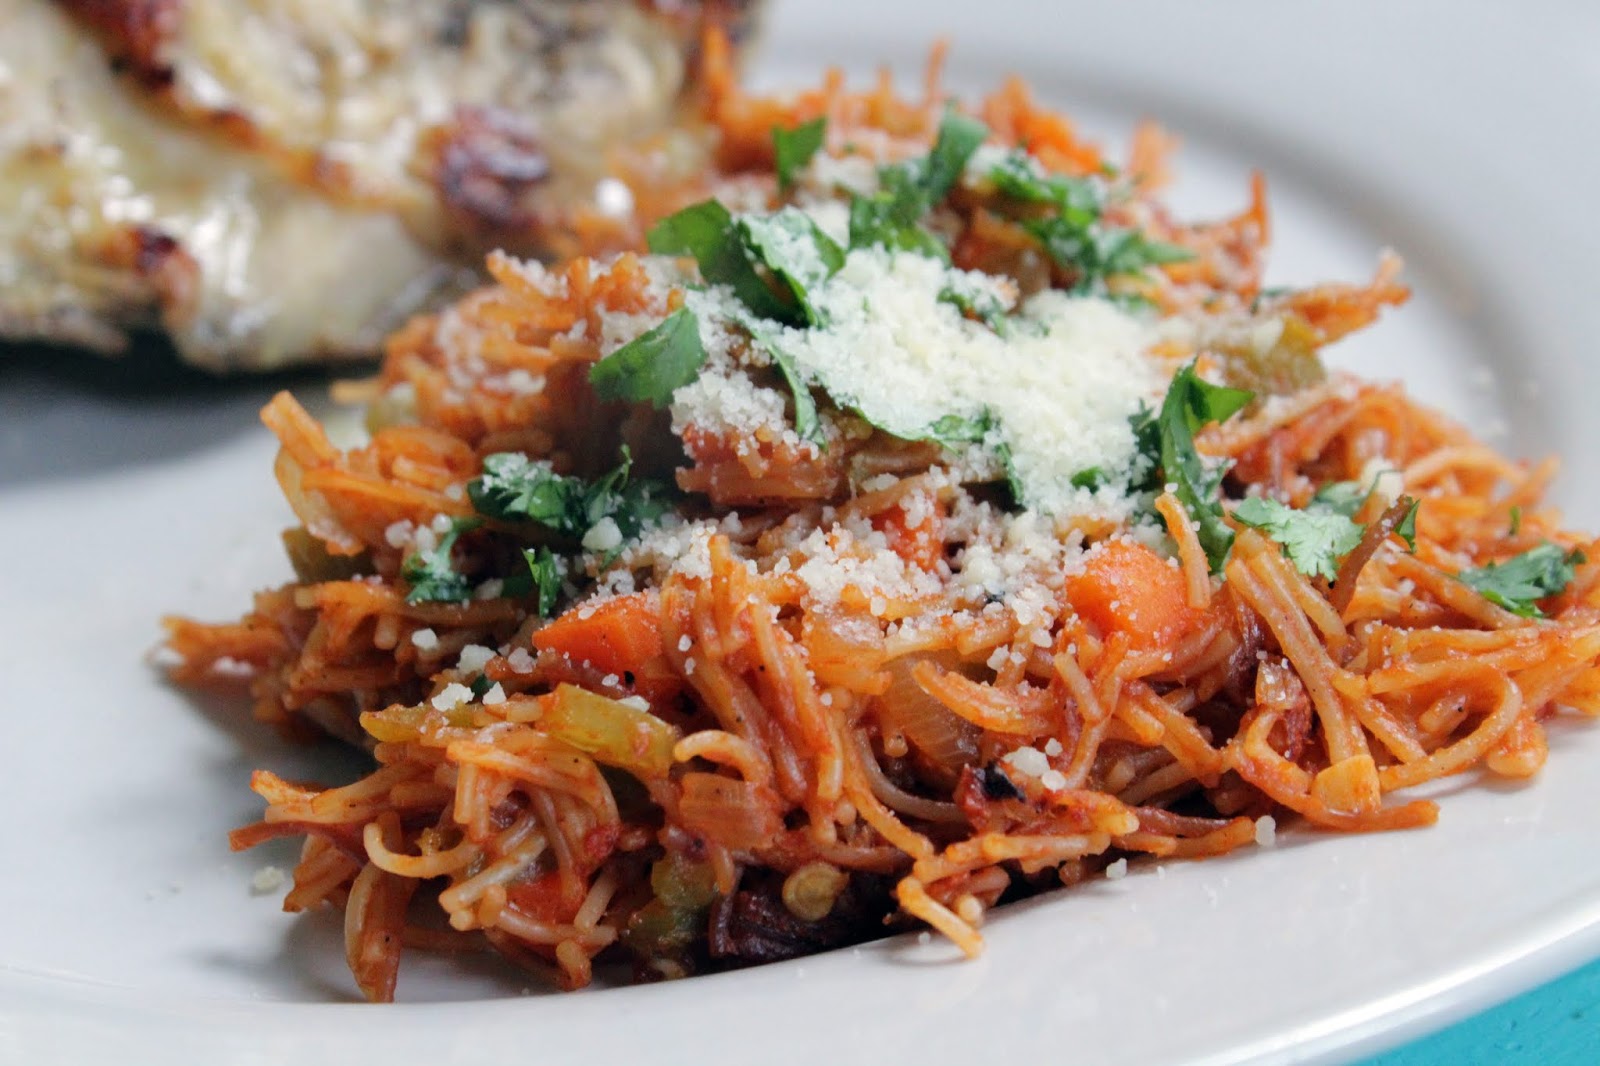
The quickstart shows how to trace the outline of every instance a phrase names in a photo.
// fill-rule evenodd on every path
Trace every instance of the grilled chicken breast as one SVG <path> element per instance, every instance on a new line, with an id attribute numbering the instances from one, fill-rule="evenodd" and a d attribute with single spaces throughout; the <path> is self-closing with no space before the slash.
<path id="1" fill-rule="evenodd" d="M 713 22 L 737 42 L 750 32 L 750 2 L 612 0 L 0 0 L 0 340 L 45 339 L 116 353 L 140 330 L 162 329 L 185 360 L 216 370 L 271 368 L 295 361 L 371 355 L 401 320 L 474 284 L 483 252 L 495 246 L 533 255 L 548 247 L 573 205 L 594 200 L 609 146 L 645 137 L 669 124 L 692 77 L 698 41 Z M 603 206 L 625 212 L 627 195 L 601 184 Z"/>

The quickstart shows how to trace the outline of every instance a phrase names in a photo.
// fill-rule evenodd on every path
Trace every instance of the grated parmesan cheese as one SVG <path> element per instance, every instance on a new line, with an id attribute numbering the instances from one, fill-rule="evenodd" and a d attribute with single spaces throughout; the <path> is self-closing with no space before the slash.
<path id="1" fill-rule="evenodd" d="M 1003 302 L 1008 292 L 1004 279 L 956 270 L 933 258 L 875 248 L 852 250 L 840 272 L 810 293 L 828 325 L 824 328 L 783 330 L 781 343 L 806 379 L 823 385 L 837 402 L 860 411 L 867 420 L 901 437 L 919 438 L 949 415 L 978 421 L 987 411 L 999 423 L 981 445 L 957 445 L 975 475 L 995 476 L 993 449 L 1006 445 L 1027 506 L 1052 514 L 1126 511 L 1110 489 L 1090 490 L 1070 485 L 1072 476 L 1088 468 L 1126 469 L 1136 452 L 1129 417 L 1163 388 L 1163 375 L 1144 351 L 1154 339 L 1154 327 L 1105 300 L 1045 291 L 1030 298 L 1019 311 L 1019 322 L 1004 339 L 984 324 L 969 320 L 941 296 L 953 283 L 983 291 Z"/>
<path id="2" fill-rule="evenodd" d="M 456 682 L 451 682 L 444 687 L 430 702 L 435 709 L 442 711 L 450 711 L 471 701 L 472 697 L 471 689 L 466 686 Z"/>
<path id="3" fill-rule="evenodd" d="M 476 644 L 467 644 L 460 651 L 456 669 L 464 673 L 478 673 L 482 671 L 489 661 L 495 657 L 495 651 L 491 648 Z"/>
<path id="4" fill-rule="evenodd" d="M 282 869 L 274 865 L 266 865 L 256 871 L 251 880 L 251 892 L 255 895 L 262 895 L 274 892 L 286 882 L 286 874 Z"/>

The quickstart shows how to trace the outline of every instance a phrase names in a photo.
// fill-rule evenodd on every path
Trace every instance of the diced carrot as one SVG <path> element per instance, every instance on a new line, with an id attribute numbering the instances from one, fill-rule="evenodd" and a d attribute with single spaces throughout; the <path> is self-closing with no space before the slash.
<path id="1" fill-rule="evenodd" d="M 918 524 L 913 525 L 906 509 L 898 504 L 887 509 L 873 518 L 873 526 L 884 534 L 890 549 L 907 562 L 924 570 L 932 570 L 943 556 L 944 548 L 942 529 L 945 513 L 943 504 L 933 500 L 918 517 Z"/>
<path id="2" fill-rule="evenodd" d="M 1067 577 L 1066 594 L 1076 612 L 1108 635 L 1117 632 L 1126 634 L 1135 646 L 1148 647 L 1167 643 L 1183 635 L 1197 624 L 1204 613 L 1188 605 L 1184 575 L 1151 549 L 1132 541 L 1111 541 L 1088 556 L 1082 570 Z"/>
<path id="3" fill-rule="evenodd" d="M 639 593 L 567 611 L 533 634 L 532 643 L 539 651 L 552 651 L 606 673 L 614 673 L 651 701 L 675 693 L 680 685 L 665 656 L 660 631 L 659 597 L 654 593 Z"/>

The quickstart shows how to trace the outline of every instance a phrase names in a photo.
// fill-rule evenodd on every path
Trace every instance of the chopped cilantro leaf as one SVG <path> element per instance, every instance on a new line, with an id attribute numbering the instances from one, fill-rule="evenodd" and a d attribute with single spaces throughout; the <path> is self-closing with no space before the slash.
<path id="1" fill-rule="evenodd" d="M 1002 195 L 1028 204 L 1054 205 L 1064 221 L 1079 228 L 1086 228 L 1098 220 L 1101 210 L 1101 196 L 1095 185 L 1087 179 L 1048 174 L 1023 150 L 1015 149 L 990 170 L 989 177 Z"/>
<path id="2" fill-rule="evenodd" d="M 574 515 L 582 513 L 583 484 L 581 480 L 557 474 L 548 462 L 536 462 L 519 453 L 495 453 L 484 459 L 482 476 L 468 483 L 468 495 L 478 512 L 488 517 L 511 521 L 531 521 L 564 535 L 581 535 L 587 526 L 574 531 Z"/>
<path id="3" fill-rule="evenodd" d="M 558 560 L 548 547 L 540 546 L 532 549 L 524 549 L 523 555 L 532 579 L 531 592 L 536 596 L 536 611 L 540 617 L 549 617 L 553 614 L 559 597 L 561 585 L 561 568 Z"/>
<path id="4" fill-rule="evenodd" d="M 593 365 L 588 377 L 602 399 L 647 402 L 658 408 L 666 405 L 675 390 L 694 381 L 707 356 L 700 338 L 698 319 L 686 308 L 680 308 L 652 329 L 630 341 Z"/>
<path id="5" fill-rule="evenodd" d="M 713 199 L 694 204 L 664 219 L 651 229 L 647 238 L 650 251 L 656 254 L 693 257 L 697 262 L 701 275 L 707 283 L 728 285 L 743 304 L 757 315 L 793 324 L 798 324 L 798 308 L 785 303 L 758 273 L 732 216 L 724 205 Z"/>
<path id="6" fill-rule="evenodd" d="M 789 289 L 803 311 L 808 325 L 823 325 L 821 313 L 810 300 L 810 289 L 823 283 L 843 266 L 845 253 L 833 240 L 820 230 L 812 219 L 798 208 L 786 207 L 772 214 L 744 216 L 736 224 L 746 245 Z"/>
<path id="7" fill-rule="evenodd" d="M 495 683 L 485 674 L 481 674 L 474 679 L 469 687 L 474 699 L 481 700 L 484 695 L 492 688 Z"/>
<path id="8" fill-rule="evenodd" d="M 774 128 L 772 132 L 777 176 L 780 191 L 786 191 L 793 186 L 796 172 L 804 168 L 824 143 L 826 132 L 826 117 L 820 117 L 791 129 Z"/>
<path id="9" fill-rule="evenodd" d="M 1003 470 L 1009 491 L 1015 504 L 1020 507 L 1026 503 L 1025 488 L 1020 476 L 1016 470 L 1012 452 L 1008 443 L 1002 441 L 994 446 L 994 452 Z"/>
<path id="10" fill-rule="evenodd" d="M 923 167 L 922 182 L 927 202 L 931 206 L 941 202 L 960 178 L 970 157 L 989 135 L 988 127 L 980 121 L 947 108 L 942 118 L 935 142 Z"/>
<path id="11" fill-rule="evenodd" d="M 1576 566 L 1587 561 L 1582 551 L 1575 549 L 1569 552 L 1550 542 L 1546 542 L 1504 561 L 1466 569 L 1456 575 L 1459 580 L 1476 590 L 1487 600 L 1519 616 L 1533 618 L 1544 617 L 1536 601 L 1560 593 L 1574 579 Z"/>
<path id="12" fill-rule="evenodd" d="M 604 517 L 615 521 L 625 540 L 637 535 L 643 527 L 659 519 L 671 507 L 671 499 L 664 486 L 656 482 L 629 479 L 632 458 L 624 448 L 624 458 L 618 467 L 593 483 L 555 473 L 548 462 L 533 462 L 520 453 L 496 453 L 485 458 L 483 475 L 468 483 L 468 495 L 480 515 L 511 522 L 532 522 L 559 536 L 577 540 Z"/>
<path id="13" fill-rule="evenodd" d="M 1405 541 L 1408 551 L 1414 554 L 1416 549 L 1416 523 L 1421 501 L 1417 499 L 1411 499 L 1410 504 L 1404 515 L 1396 525 L 1393 531 L 1394 535 L 1398 536 Z"/>
<path id="14" fill-rule="evenodd" d="M 438 537 L 436 545 L 432 550 L 415 552 L 405 558 L 401 567 L 401 575 L 410 587 L 406 596 L 406 602 L 412 604 L 427 602 L 466 602 L 471 598 L 472 585 L 469 579 L 455 569 L 452 556 L 455 543 L 461 534 L 481 526 L 481 520 L 474 518 L 458 518 L 453 521 L 449 530 Z"/>
<path id="15" fill-rule="evenodd" d="M 957 274 L 951 277 L 949 284 L 939 293 L 938 301 L 955 306 L 963 315 L 976 318 L 982 321 L 1000 337 L 1007 337 L 1011 330 L 1006 308 L 995 294 L 969 281 L 966 276 Z"/>
<path id="16" fill-rule="evenodd" d="M 1070 484 L 1074 487 L 1095 491 L 1110 483 L 1110 479 L 1104 470 L 1100 467 L 1096 466 L 1078 472 L 1071 477 Z"/>
<path id="17" fill-rule="evenodd" d="M 1319 489 L 1308 504 L 1307 510 L 1317 510 L 1352 518 L 1358 513 L 1370 495 L 1370 488 L 1364 488 L 1359 481 L 1346 481 L 1332 482 Z"/>
<path id="18" fill-rule="evenodd" d="M 792 395 L 795 411 L 795 431 L 803 439 L 819 445 L 826 440 L 815 402 L 792 357 L 780 347 L 775 346 L 769 349 L 772 360 L 779 370 Z"/>
<path id="19" fill-rule="evenodd" d="M 986 409 L 974 418 L 953 414 L 943 416 L 928 427 L 922 439 L 934 441 L 947 447 L 967 443 L 975 444 L 983 442 L 997 424 L 992 412 Z"/>
<path id="20" fill-rule="evenodd" d="M 792 356 L 784 349 L 781 337 L 753 316 L 741 315 L 736 319 L 750 335 L 754 343 L 767 353 L 773 364 L 779 371 L 791 393 L 794 406 L 795 430 L 801 438 L 821 446 L 826 439 L 816 405 L 808 384 L 801 374 Z"/>
<path id="21" fill-rule="evenodd" d="M 1187 423 L 1192 432 L 1209 423 L 1222 423 L 1247 406 L 1254 398 L 1254 393 L 1248 390 L 1211 384 L 1194 373 L 1192 364 L 1179 374 L 1187 373 L 1188 379 L 1187 387 L 1188 395 L 1183 407 Z"/>
<path id="22" fill-rule="evenodd" d="M 1192 260 L 1194 256 L 1190 251 L 1177 245 L 1152 239 L 1135 229 L 1103 231 L 1097 235 L 1097 272 L 1106 277 L 1141 273 L 1149 267 Z"/>
<path id="23" fill-rule="evenodd" d="M 881 246 L 891 251 L 907 251 L 946 261 L 950 255 L 941 241 L 918 223 L 923 211 L 922 201 L 901 167 L 886 167 L 880 172 L 884 179 L 885 189 L 871 196 L 854 196 L 851 201 L 849 219 L 849 240 L 851 249 Z"/>
<path id="24" fill-rule="evenodd" d="M 1174 486 L 1175 494 L 1197 526 L 1197 535 L 1214 573 L 1222 570 L 1235 536 L 1224 520 L 1218 493 L 1225 468 L 1209 464 L 1196 450 L 1192 434 L 1206 423 L 1224 421 L 1249 403 L 1254 395 L 1246 391 L 1213 385 L 1198 377 L 1192 363 L 1181 368 L 1174 377 L 1155 422 L 1159 434 L 1160 475 Z M 1136 423 L 1136 438 L 1143 435 Z"/>
<path id="25" fill-rule="evenodd" d="M 1193 254 L 1178 246 L 1149 238 L 1137 229 L 1103 229 L 1104 194 L 1091 179 L 1047 174 L 1025 151 L 1015 150 L 989 171 L 989 176 L 1001 195 L 1028 205 L 1054 207 L 1054 214 L 1019 219 L 1023 227 L 1037 239 L 1054 261 L 1077 275 L 1073 288 L 1080 293 L 1103 291 L 1106 278 L 1142 273 L 1150 267 L 1191 259 Z"/>
<path id="26" fill-rule="evenodd" d="M 947 109 L 929 156 L 879 168 L 880 191 L 872 196 L 854 196 L 850 208 L 850 248 L 862 248 L 880 245 L 892 251 L 909 251 L 947 261 L 950 254 L 942 242 L 919 224 L 924 215 L 945 198 L 958 180 L 972 154 L 989 134 L 985 124 Z"/>
<path id="27" fill-rule="evenodd" d="M 1233 517 L 1243 524 L 1260 529 L 1283 548 L 1290 561 L 1301 573 L 1314 577 L 1319 576 L 1331 581 L 1337 576 L 1339 562 L 1361 542 L 1365 527 L 1346 516 L 1332 511 L 1296 510 L 1274 499 L 1253 497 L 1241 502 L 1233 511 Z"/>

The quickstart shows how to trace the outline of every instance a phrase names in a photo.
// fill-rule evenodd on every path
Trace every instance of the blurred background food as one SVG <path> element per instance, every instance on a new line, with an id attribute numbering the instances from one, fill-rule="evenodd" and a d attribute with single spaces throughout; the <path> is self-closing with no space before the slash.
<path id="1" fill-rule="evenodd" d="M 165 334 L 183 361 L 215 370 L 261 370 L 296 362 L 370 356 L 406 317 L 458 295 L 478 281 L 483 253 L 498 246 L 525 256 L 557 251 L 574 213 L 626 215 L 631 202 L 627 187 L 604 178 L 611 147 L 647 138 L 670 124 L 693 85 L 702 35 L 716 25 L 737 47 L 754 32 L 754 0 L 0 0 L 0 341 L 44 341 L 118 355 L 149 334 Z"/>

